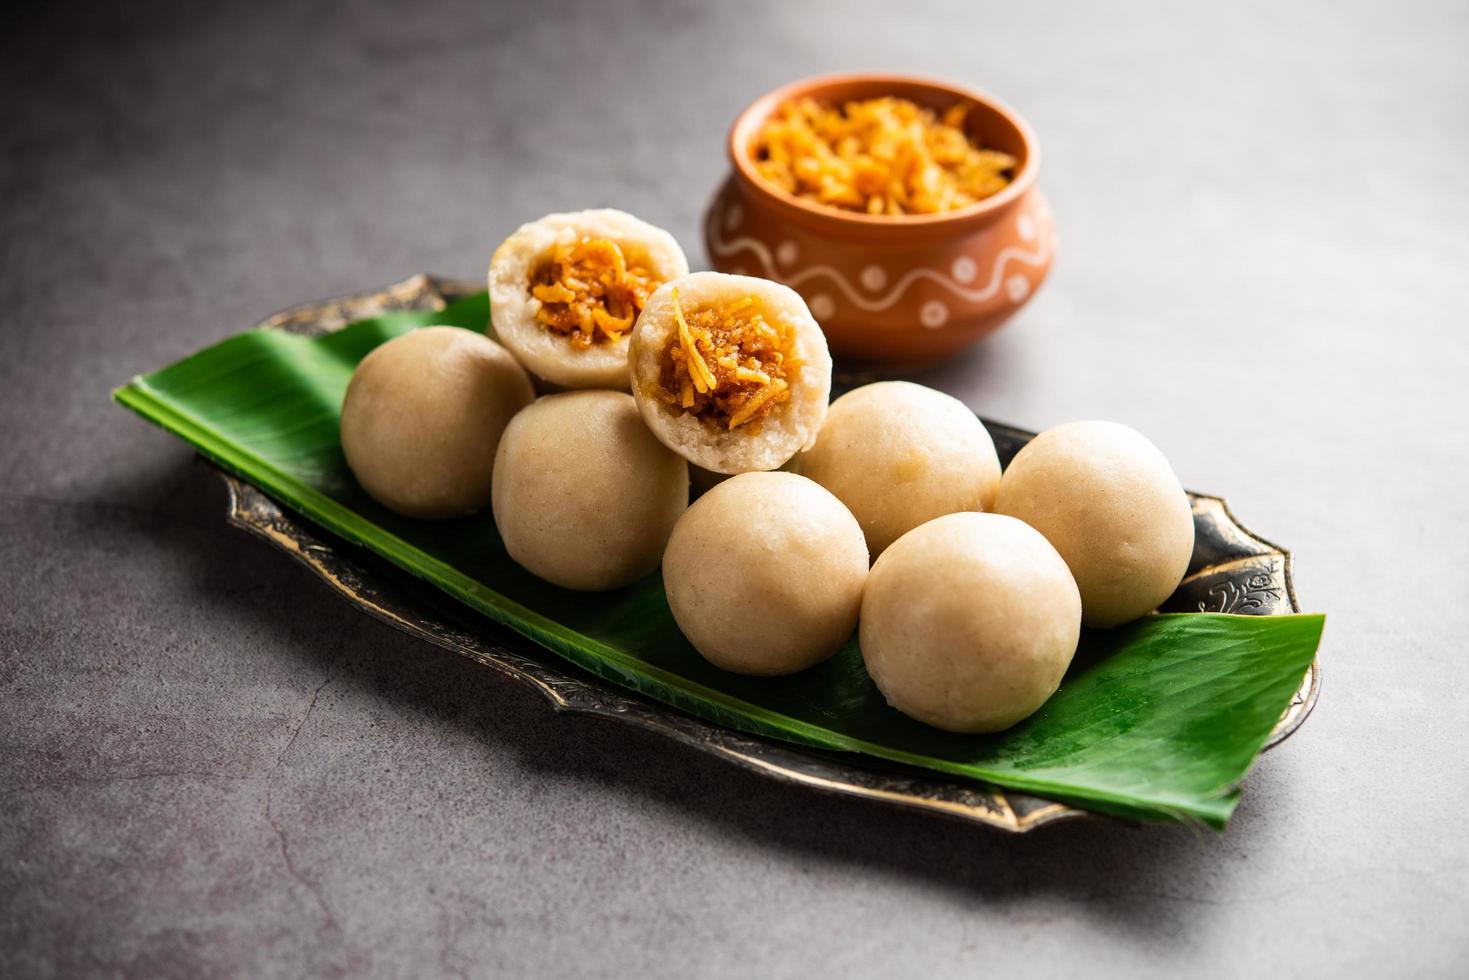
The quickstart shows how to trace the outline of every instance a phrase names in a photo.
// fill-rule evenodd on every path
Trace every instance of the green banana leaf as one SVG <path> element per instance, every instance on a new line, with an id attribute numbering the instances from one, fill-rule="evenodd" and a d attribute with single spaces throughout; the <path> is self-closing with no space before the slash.
<path id="1" fill-rule="evenodd" d="M 990 783 L 1133 819 L 1197 821 L 1222 830 L 1238 800 L 1238 785 L 1313 660 L 1324 620 L 1318 615 L 1252 617 L 1208 614 L 1154 615 L 1114 631 L 1085 631 L 1074 663 L 1057 694 L 1033 717 L 999 736 L 962 736 L 930 729 L 889 708 L 866 675 L 855 640 L 829 662 L 790 678 L 748 678 L 722 672 L 701 659 L 676 628 L 658 575 L 609 594 L 589 595 L 564 591 L 526 574 L 506 555 L 489 513 L 447 523 L 418 522 L 394 515 L 365 496 L 345 465 L 338 438 L 339 406 L 355 364 L 378 344 L 422 325 L 447 324 L 483 331 L 488 320 L 488 299 L 481 293 L 436 312 L 390 313 L 317 338 L 261 329 L 238 335 L 158 372 L 135 379 L 115 393 L 116 400 L 189 442 L 205 455 L 328 530 L 368 549 L 596 675 L 715 723 L 825 749 L 849 751 Z"/>

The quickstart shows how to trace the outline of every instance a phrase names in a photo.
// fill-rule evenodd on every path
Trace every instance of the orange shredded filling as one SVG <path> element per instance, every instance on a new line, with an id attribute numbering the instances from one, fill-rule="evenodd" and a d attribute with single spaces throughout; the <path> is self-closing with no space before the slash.
<path id="1" fill-rule="evenodd" d="M 659 379 L 651 394 L 665 402 L 679 407 L 710 425 L 731 430 L 746 425 L 756 426 L 790 398 L 790 387 L 802 364 L 793 352 L 794 332 L 778 318 L 767 318 L 755 296 L 747 296 L 731 303 L 684 311 L 675 288 L 672 299 L 677 331 L 663 356 Z"/>
<path id="2" fill-rule="evenodd" d="M 829 106 L 807 97 L 784 103 L 763 125 L 753 141 L 752 154 L 757 170 L 765 179 L 786 192 L 836 208 L 876 215 L 928 214 L 960 209 L 999 192 L 1010 182 L 1017 163 L 1015 156 L 977 146 L 962 128 L 971 103 L 956 103 L 941 115 L 904 98 L 884 97 Z"/>
<path id="3" fill-rule="evenodd" d="M 567 336 L 573 346 L 584 349 L 598 343 L 615 342 L 631 329 L 648 298 L 662 282 L 640 264 L 629 262 L 621 246 L 609 239 L 583 238 L 577 242 L 558 246 L 532 274 L 530 292 L 541 304 L 535 315 L 536 320 L 550 330 Z"/>

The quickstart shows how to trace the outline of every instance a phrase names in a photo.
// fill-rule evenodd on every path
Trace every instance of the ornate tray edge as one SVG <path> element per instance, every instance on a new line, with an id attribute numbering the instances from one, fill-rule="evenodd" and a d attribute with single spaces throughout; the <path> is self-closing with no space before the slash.
<path id="1" fill-rule="evenodd" d="M 1262 752 L 1275 747 L 1295 733 L 1315 709 L 1320 696 L 1321 673 L 1319 650 L 1313 660 L 1292 702 L 1287 708 L 1262 747 Z M 1292 551 L 1269 540 L 1255 532 L 1240 521 L 1225 498 L 1191 491 L 1191 497 L 1216 501 L 1223 513 L 1235 527 L 1268 551 L 1281 555 L 1283 562 L 1283 578 L 1290 610 L 1294 613 L 1302 612 L 1294 586 L 1294 557 Z"/>
<path id="2" fill-rule="evenodd" d="M 951 781 L 867 770 L 841 759 L 839 779 L 830 774 L 833 765 L 811 751 L 718 727 L 595 679 L 560 674 L 533 658 L 422 616 L 395 609 L 393 600 L 368 584 L 355 562 L 320 542 L 287 515 L 257 487 L 205 461 L 227 485 L 229 523 L 273 545 L 306 566 L 337 593 L 376 618 L 408 634 L 469 658 L 540 693 L 557 711 L 618 719 L 727 760 L 749 771 L 830 794 L 863 798 L 1018 833 L 1067 820 L 1108 818 L 1063 804 L 976 783 L 973 790 Z M 257 328 L 319 333 L 386 310 L 441 308 L 450 300 L 480 289 L 478 284 L 419 274 L 386 287 L 350 296 L 297 305 L 264 319 Z M 1303 678 L 1302 685 L 1261 749 L 1271 749 L 1295 732 L 1313 710 L 1321 692 L 1319 655 Z M 1190 492 L 1192 499 L 1216 502 L 1231 525 L 1263 549 L 1262 555 L 1279 555 L 1289 610 L 1301 612 L 1293 582 L 1293 554 L 1240 524 L 1223 497 Z"/>

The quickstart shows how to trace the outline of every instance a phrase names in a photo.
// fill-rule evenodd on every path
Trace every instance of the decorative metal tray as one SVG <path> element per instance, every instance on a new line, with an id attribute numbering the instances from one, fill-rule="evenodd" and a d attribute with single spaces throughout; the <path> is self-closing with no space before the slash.
<path id="1" fill-rule="evenodd" d="M 540 692 L 556 710 L 613 718 L 654 731 L 767 776 L 821 790 L 941 814 L 1017 833 L 1055 822 L 1092 815 L 1065 804 L 852 755 L 810 749 L 722 728 L 584 673 L 505 628 L 480 617 L 374 555 L 339 540 L 287 512 L 253 485 L 220 471 L 229 491 L 229 522 L 260 537 L 301 561 L 348 601 L 405 632 L 472 659 Z M 1300 611 L 1293 588 L 1290 553 L 1243 528 L 1221 498 L 1191 492 L 1196 528 L 1195 554 L 1189 572 L 1163 609 L 1271 615 Z M 478 284 L 419 275 L 384 289 L 296 307 L 270 317 L 258 327 L 314 335 L 392 310 L 436 309 L 483 288 Z M 1315 662 L 1273 731 L 1266 748 L 1279 744 L 1305 720 L 1318 698 L 1321 672 Z M 986 421 L 1003 461 L 1007 461 L 1033 433 Z"/>

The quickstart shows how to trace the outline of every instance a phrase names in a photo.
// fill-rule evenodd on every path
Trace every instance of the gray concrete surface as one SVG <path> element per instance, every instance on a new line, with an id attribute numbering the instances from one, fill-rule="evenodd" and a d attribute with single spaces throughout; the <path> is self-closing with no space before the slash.
<path id="1" fill-rule="evenodd" d="M 4 13 L 0 165 L 0 976 L 211 976 L 1463 976 L 1469 973 L 1466 697 L 1466 281 L 1469 258 L 1469 16 L 1457 4 L 769 4 L 711 5 L 59 5 Z M 721 176 L 724 127 L 746 100 L 793 76 L 854 66 L 920 70 L 983 85 L 1021 108 L 1037 128 L 1063 243 L 1053 279 L 1017 321 L 984 347 L 924 376 L 986 414 L 1035 427 L 1082 416 L 1126 420 L 1155 436 L 1190 486 L 1227 494 L 1248 524 L 1296 549 L 1302 601 L 1328 614 L 1321 707 L 1298 736 L 1259 763 L 1228 834 L 1100 824 L 1062 827 L 1020 839 L 777 786 L 633 730 L 554 715 L 533 695 L 356 614 L 286 559 L 223 526 L 221 493 L 180 444 L 108 403 L 108 390 L 295 302 L 391 281 L 418 270 L 477 277 L 491 249 L 517 222 L 549 210 L 616 204 L 671 228 L 698 254 L 697 215 Z"/>

